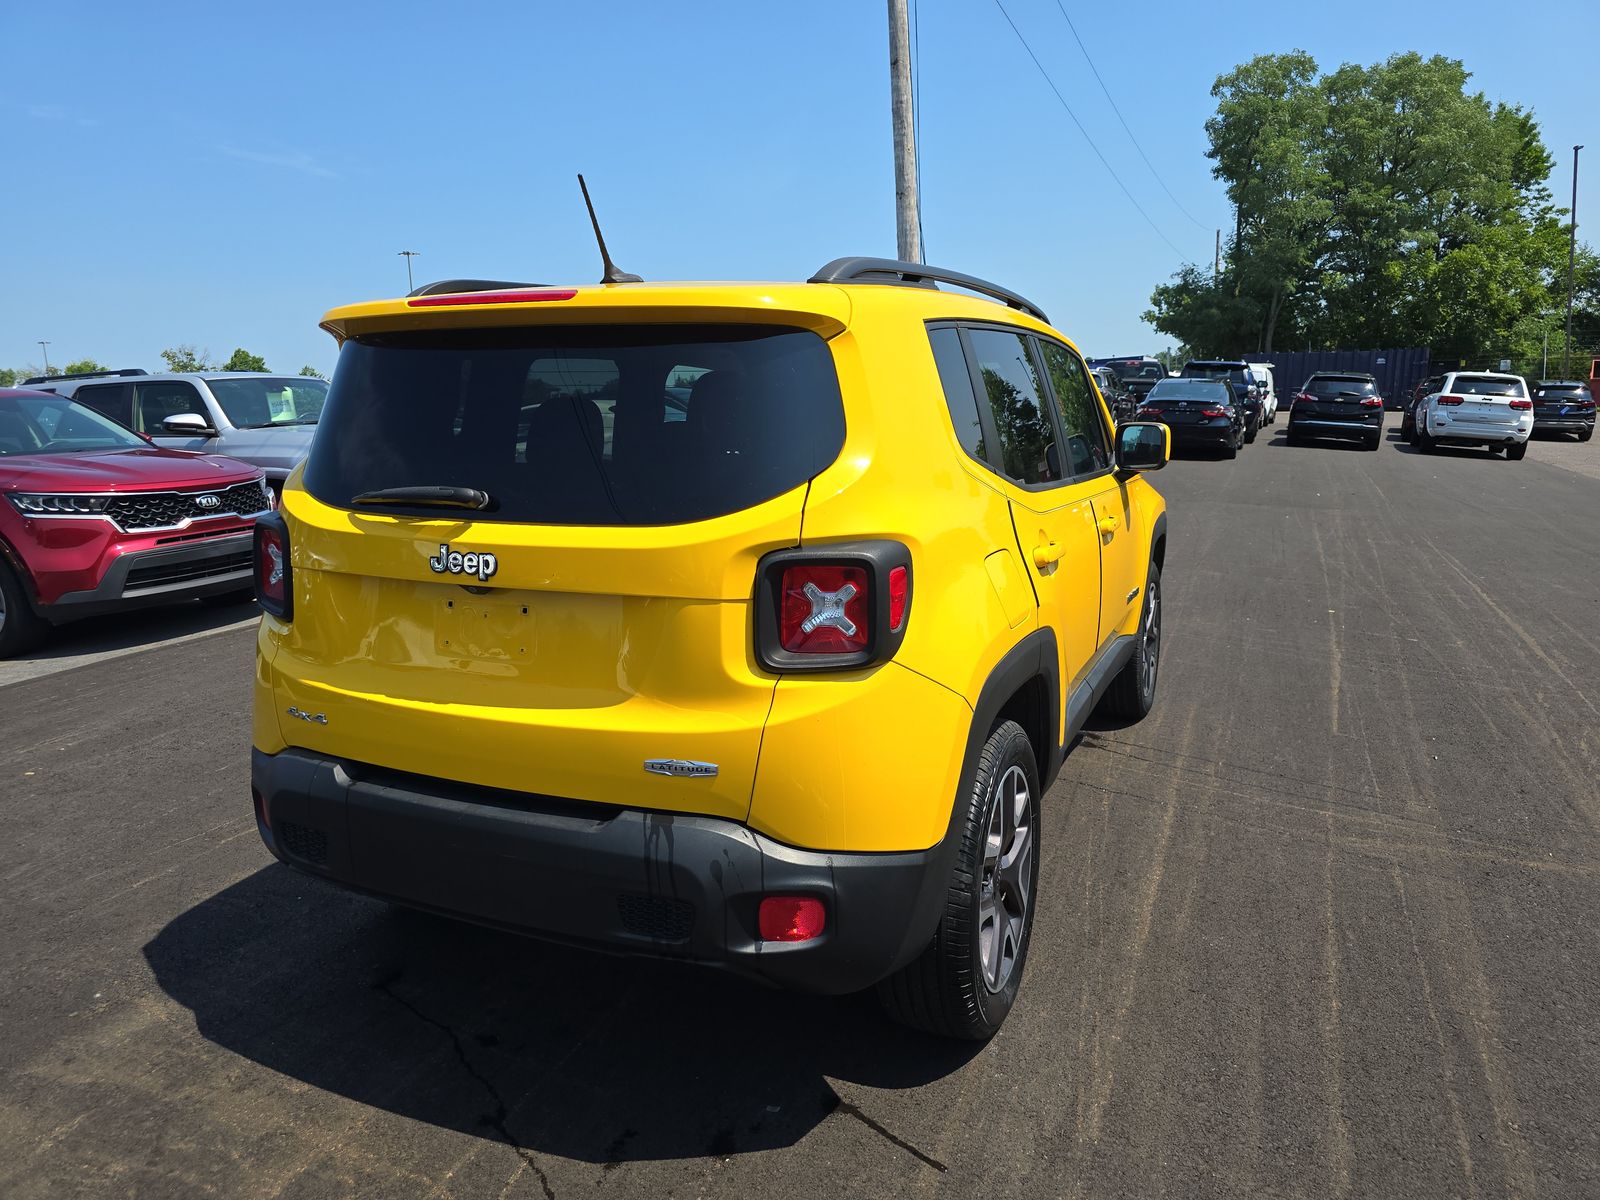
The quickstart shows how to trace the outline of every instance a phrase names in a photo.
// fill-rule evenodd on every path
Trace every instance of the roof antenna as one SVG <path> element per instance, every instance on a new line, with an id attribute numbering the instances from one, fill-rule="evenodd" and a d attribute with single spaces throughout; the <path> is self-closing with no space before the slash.
<path id="1" fill-rule="evenodd" d="M 621 271 L 611 259 L 607 250 L 583 176 L 580 172 L 578 178 L 601 254 L 604 268 L 602 284 L 629 283 L 643 282 L 640 276 Z"/>

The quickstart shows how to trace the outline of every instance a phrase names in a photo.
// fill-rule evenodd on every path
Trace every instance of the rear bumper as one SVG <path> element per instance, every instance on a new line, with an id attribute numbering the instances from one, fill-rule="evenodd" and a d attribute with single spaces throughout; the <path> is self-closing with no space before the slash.
<path id="1" fill-rule="evenodd" d="M 252 750 L 252 782 L 259 832 L 271 852 L 286 864 L 345 886 L 419 908 L 540 937 L 607 950 L 704 963 L 796 990 L 841 994 L 870 986 L 911 960 L 926 946 L 943 909 L 955 844 L 950 837 L 925 852 L 872 854 L 819 853 L 785 846 L 733 821 L 586 804 L 384 772 L 292 748 L 274 755 Z M 825 933 L 806 943 L 762 942 L 757 931 L 760 899 L 771 894 L 814 896 L 828 909 Z"/>
<path id="2" fill-rule="evenodd" d="M 1303 417 L 1297 418 L 1291 415 L 1288 426 L 1289 432 L 1315 437 L 1370 439 L 1380 437 L 1382 432 L 1382 420 L 1362 420 L 1354 421 L 1331 418 Z"/>
<path id="3" fill-rule="evenodd" d="M 1434 411 L 1425 419 L 1424 429 L 1436 442 L 1449 443 L 1499 445 L 1526 442 L 1534 429 L 1531 415 L 1515 422 L 1476 422 L 1455 420 Z"/>
<path id="4" fill-rule="evenodd" d="M 1558 432 L 1581 432 L 1595 428 L 1595 417 L 1593 413 L 1581 416 L 1571 415 L 1560 417 L 1535 417 L 1533 428 L 1535 432 L 1545 431 Z"/>
<path id="5" fill-rule="evenodd" d="M 1218 426 L 1170 426 L 1172 442 L 1175 446 L 1202 446 L 1219 447 L 1231 444 L 1234 438 L 1234 430 L 1229 424 Z"/>

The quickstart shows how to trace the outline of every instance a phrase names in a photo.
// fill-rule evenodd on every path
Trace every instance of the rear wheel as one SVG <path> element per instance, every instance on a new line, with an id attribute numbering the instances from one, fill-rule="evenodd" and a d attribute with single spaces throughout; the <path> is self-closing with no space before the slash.
<path id="1" fill-rule="evenodd" d="M 0 660 L 26 652 L 41 640 L 48 627 L 46 623 L 34 613 L 28 601 L 20 580 L 5 561 L 0 561 Z"/>
<path id="2" fill-rule="evenodd" d="M 1505 446 L 1505 453 L 1508 460 L 1517 461 L 1525 458 L 1527 450 L 1527 442 L 1511 443 Z"/>
<path id="3" fill-rule="evenodd" d="M 1239 451 L 1239 445 L 1230 441 L 1223 446 L 1222 450 L 1222 454 L 1225 459 L 1235 459 Z"/>
<path id="4" fill-rule="evenodd" d="M 1578 439 L 1581 443 L 1590 441 L 1593 435 L 1593 428 L 1592 426 L 1578 433 Z"/>
<path id="5" fill-rule="evenodd" d="M 1375 434 L 1366 438 L 1364 442 L 1364 449 L 1370 451 L 1374 451 L 1378 450 L 1381 442 L 1381 434 Z"/>
<path id="6" fill-rule="evenodd" d="M 1039 781 L 1035 756 L 1027 735 L 1015 721 L 998 724 L 984 744 L 971 793 L 966 797 L 956 860 L 942 916 L 932 942 L 918 958 L 878 986 L 886 1011 L 897 1021 L 941 1036 L 984 1041 L 997 1032 L 1015 1002 L 1028 951 L 1038 870 Z"/>
<path id="7" fill-rule="evenodd" d="M 1417 440 L 1416 445 L 1425 452 L 1432 452 L 1435 448 L 1436 444 L 1433 439 L 1419 423 L 1416 429 Z"/>

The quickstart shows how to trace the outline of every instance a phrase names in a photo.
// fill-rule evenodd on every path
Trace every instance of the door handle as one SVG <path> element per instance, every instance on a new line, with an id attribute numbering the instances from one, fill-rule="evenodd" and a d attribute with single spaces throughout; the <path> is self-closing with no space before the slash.
<path id="1" fill-rule="evenodd" d="M 1054 540 L 1033 549 L 1033 559 L 1036 566 L 1042 570 L 1059 561 L 1065 555 L 1065 546 L 1061 543 Z"/>
<path id="2" fill-rule="evenodd" d="M 1119 520 L 1114 516 L 1107 516 L 1100 519 L 1097 524 L 1099 532 L 1103 535 L 1110 536 L 1114 534 L 1119 527 Z"/>

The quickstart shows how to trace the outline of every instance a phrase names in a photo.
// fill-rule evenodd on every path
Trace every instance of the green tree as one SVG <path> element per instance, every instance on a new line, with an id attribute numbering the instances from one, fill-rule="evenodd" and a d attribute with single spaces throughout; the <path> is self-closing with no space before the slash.
<path id="1" fill-rule="evenodd" d="M 85 358 L 67 363 L 61 370 L 62 373 L 71 374 L 104 373 L 110 369 L 92 358 Z"/>
<path id="2" fill-rule="evenodd" d="M 1549 307 L 1563 257 L 1562 229 L 1546 183 L 1552 163 L 1531 113 L 1467 92 L 1470 75 L 1458 60 L 1407 53 L 1368 67 L 1349 64 L 1323 76 L 1309 54 L 1297 52 L 1257 57 L 1216 80 L 1217 113 L 1206 125 L 1214 175 L 1224 182 L 1237 214 L 1220 273 L 1188 266 L 1154 292 L 1147 321 L 1208 354 L 1241 354 L 1285 344 L 1308 347 L 1425 345 L 1442 355 L 1466 357 L 1487 344 L 1505 344 L 1530 315 Z"/>
<path id="3" fill-rule="evenodd" d="M 214 364 L 210 359 L 208 350 L 197 350 L 193 344 L 181 344 L 177 346 L 162 350 L 159 355 L 167 362 L 169 372 L 195 372 L 214 369 Z"/>
<path id="4" fill-rule="evenodd" d="M 303 377 L 322 379 L 326 379 L 325 375 L 318 371 L 312 365 L 306 365 L 301 368 L 299 375 Z"/>
<path id="5" fill-rule="evenodd" d="M 23 376 L 19 372 L 14 369 L 6 368 L 0 368 L 0 387 L 14 387 Z"/>
<path id="6" fill-rule="evenodd" d="M 231 357 L 223 365 L 222 369 L 228 371 L 266 372 L 268 368 L 262 356 L 252 354 L 241 348 L 236 348 Z"/>

